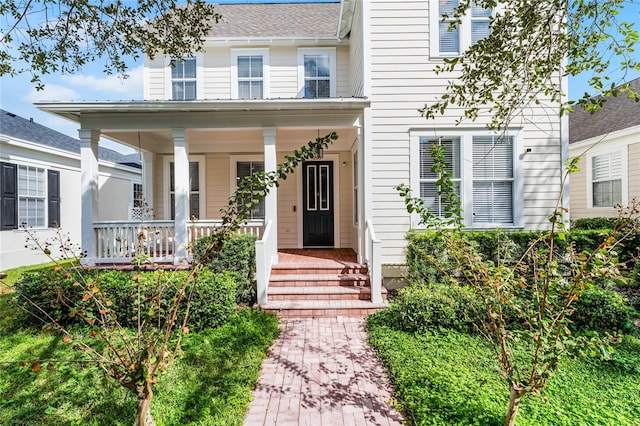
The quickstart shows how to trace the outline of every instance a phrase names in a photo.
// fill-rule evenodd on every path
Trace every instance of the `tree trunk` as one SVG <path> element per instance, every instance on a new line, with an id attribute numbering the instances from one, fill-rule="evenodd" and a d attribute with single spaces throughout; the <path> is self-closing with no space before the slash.
<path id="1" fill-rule="evenodd" d="M 504 426 L 514 426 L 516 417 L 518 412 L 519 406 L 521 399 L 525 392 L 522 388 L 517 385 L 512 383 L 510 386 L 510 397 L 509 404 L 505 419 Z"/>
<path id="2" fill-rule="evenodd" d="M 143 395 L 139 395 L 135 422 L 135 426 L 156 426 L 152 418 L 150 410 L 150 405 L 153 395 L 150 385 L 148 385 L 143 393 Z"/>

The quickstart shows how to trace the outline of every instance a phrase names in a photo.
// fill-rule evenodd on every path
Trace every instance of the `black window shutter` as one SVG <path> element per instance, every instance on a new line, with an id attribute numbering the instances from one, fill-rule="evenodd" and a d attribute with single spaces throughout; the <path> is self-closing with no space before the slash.
<path id="1" fill-rule="evenodd" d="M 18 229 L 18 217 L 17 174 L 17 165 L 8 163 L 0 163 L 0 230 L 14 229 Z"/>
<path id="2" fill-rule="evenodd" d="M 47 170 L 48 194 L 48 227 L 60 227 L 60 182 L 59 171 L 53 170 Z"/>

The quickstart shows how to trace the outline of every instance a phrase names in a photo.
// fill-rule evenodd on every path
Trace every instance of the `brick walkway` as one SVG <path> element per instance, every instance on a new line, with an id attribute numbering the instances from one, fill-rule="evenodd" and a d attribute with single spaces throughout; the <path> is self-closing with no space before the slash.
<path id="1" fill-rule="evenodd" d="M 389 426 L 404 424 L 401 416 L 391 406 L 391 392 L 381 365 L 366 342 L 363 319 L 338 317 L 330 318 L 281 319 L 281 334 L 263 364 L 259 382 L 245 420 L 245 426 L 269 425 L 285 426 L 302 425 L 322 426 L 363 425 Z"/>

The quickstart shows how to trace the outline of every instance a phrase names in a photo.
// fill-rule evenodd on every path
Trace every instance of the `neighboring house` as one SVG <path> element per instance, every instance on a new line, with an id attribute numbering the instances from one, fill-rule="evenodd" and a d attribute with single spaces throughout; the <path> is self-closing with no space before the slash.
<path id="1" fill-rule="evenodd" d="M 579 108 L 569 116 L 570 142 L 570 157 L 580 157 L 579 166 L 581 170 L 571 175 L 571 206 L 570 215 L 571 219 L 591 217 L 615 217 L 619 212 L 617 206 L 628 206 L 634 198 L 640 199 L 640 103 L 628 98 L 625 92 L 618 96 L 608 98 L 601 109 L 592 114 Z M 640 91 L 640 78 L 628 82 L 636 91 Z"/>
<path id="2" fill-rule="evenodd" d="M 25 227 L 34 231 L 38 239 L 44 241 L 55 236 L 58 228 L 77 245 L 80 241 L 81 210 L 80 206 L 81 196 L 80 141 L 30 120 L 0 109 L 0 266 L 0 270 L 50 261 L 41 250 L 35 250 L 25 247 L 27 235 Z M 128 220 L 135 191 L 141 192 L 140 164 L 137 158 L 129 158 L 111 150 L 100 148 L 99 153 L 100 161 L 96 191 L 101 201 L 98 205 L 97 219 L 101 221 Z M 53 244 L 52 249 L 54 255 L 59 244 Z"/>
<path id="3" fill-rule="evenodd" d="M 486 118 L 456 126 L 459 110 L 428 121 L 417 111 L 444 92 L 449 77 L 435 75 L 433 66 L 460 52 L 488 32 L 489 12 L 477 8 L 455 33 L 438 20 L 456 1 L 345 0 L 334 3 L 226 4 L 215 7 L 225 20 L 214 25 L 202 51 L 189 58 L 147 57 L 144 66 L 144 101 L 38 102 L 38 108 L 79 123 L 84 170 L 89 171 L 95 161 L 94 149 L 101 134 L 142 150 L 145 199 L 152 205 L 158 220 L 154 235 L 167 235 L 150 243 L 153 258 L 181 263 L 187 256 L 187 245 L 195 232 L 216 225 L 216 220 L 239 179 L 258 170 L 273 170 L 284 155 L 320 135 L 336 130 L 340 139 L 326 150 L 321 160 L 308 162 L 270 194 L 250 222 L 262 239 L 258 244 L 258 279 L 260 304 L 267 300 L 265 279 L 278 259 L 277 248 L 325 247 L 354 249 L 360 262 L 367 262 L 373 282 L 372 300 L 381 300 L 376 289 L 381 273 L 387 275 L 405 260 L 405 232 L 418 225 L 418 218 L 408 214 L 394 186 L 407 183 L 436 209 L 440 208 L 429 150 L 433 140 L 449 147 L 453 177 L 458 185 L 468 228 L 544 229 L 560 195 L 563 161 L 568 155 L 558 111 L 551 101 L 526 114 L 501 136 L 485 130 Z M 97 218 L 90 191 L 95 175 L 85 183 L 83 243 L 91 261 L 108 261 L 107 238 L 94 233 Z"/>

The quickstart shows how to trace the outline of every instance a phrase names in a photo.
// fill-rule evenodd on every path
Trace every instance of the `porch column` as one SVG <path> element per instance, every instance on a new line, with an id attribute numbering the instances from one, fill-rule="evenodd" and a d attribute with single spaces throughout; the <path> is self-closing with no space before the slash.
<path id="1" fill-rule="evenodd" d="M 365 210 L 364 205 L 365 193 L 368 187 L 365 183 L 364 136 L 364 120 L 362 116 L 356 121 L 358 142 L 357 145 L 357 161 L 358 165 L 357 172 L 358 187 L 356 204 L 357 202 L 358 218 L 357 216 L 358 226 L 357 230 L 358 234 L 358 245 L 357 256 L 359 264 L 365 262 L 366 239 L 365 230 Z"/>
<path id="2" fill-rule="evenodd" d="M 174 144 L 174 192 L 175 206 L 174 229 L 174 264 L 178 265 L 186 262 L 187 256 L 188 235 L 187 230 L 187 222 L 189 218 L 189 167 L 188 148 L 185 136 L 185 129 L 172 129 Z"/>
<path id="3" fill-rule="evenodd" d="M 270 190 L 268 194 L 265 198 L 265 224 L 271 220 L 271 238 L 272 244 L 269 245 L 271 248 L 269 255 L 273 264 L 277 263 L 277 249 L 278 233 L 277 210 L 277 187 L 273 186 Z M 264 169 L 266 173 L 272 172 L 276 171 L 277 166 L 276 149 L 276 127 L 263 127 L 264 149 Z"/>
<path id="4" fill-rule="evenodd" d="M 154 190 L 153 179 L 153 167 L 154 153 L 143 151 L 142 154 L 142 184 L 144 201 L 148 207 L 148 208 L 153 209 L 154 205 L 153 190 Z M 149 219 L 148 217 L 144 219 Z"/>
<path id="5" fill-rule="evenodd" d="M 98 220 L 98 176 L 98 144 L 100 136 L 100 131 L 96 129 L 79 129 L 81 161 L 81 245 L 84 256 L 80 261 L 86 265 L 94 265 L 97 257 L 95 236 L 93 223 Z"/>

